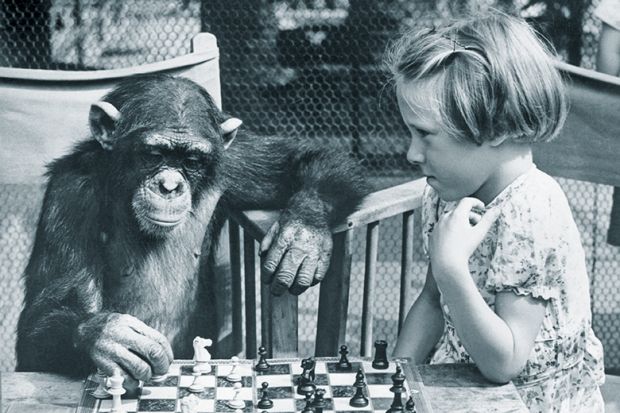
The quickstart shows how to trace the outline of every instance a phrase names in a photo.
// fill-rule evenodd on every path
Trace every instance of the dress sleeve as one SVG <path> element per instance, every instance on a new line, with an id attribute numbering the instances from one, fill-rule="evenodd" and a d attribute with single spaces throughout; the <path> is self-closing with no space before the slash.
<path id="1" fill-rule="evenodd" d="M 490 261 L 485 288 L 491 292 L 511 291 L 519 295 L 530 295 L 535 298 L 550 299 L 556 299 L 560 296 L 563 280 L 566 273 L 567 250 L 566 240 L 562 237 L 563 227 L 561 220 L 555 220 L 548 205 L 529 204 L 518 206 L 510 203 L 503 208 L 497 224 L 496 244 Z"/>
<path id="2" fill-rule="evenodd" d="M 422 223 L 422 230 L 423 250 L 426 257 L 429 258 L 428 249 L 429 241 L 429 237 L 438 219 L 439 197 L 436 191 L 426 184 L 423 194 L 421 215 Z"/>

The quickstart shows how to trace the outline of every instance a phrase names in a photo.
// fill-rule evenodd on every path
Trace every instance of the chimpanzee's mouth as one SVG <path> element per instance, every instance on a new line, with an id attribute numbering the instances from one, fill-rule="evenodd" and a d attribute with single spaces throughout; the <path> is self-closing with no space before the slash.
<path id="1" fill-rule="evenodd" d="M 181 218 L 174 220 L 170 219 L 166 219 L 157 217 L 158 218 L 146 216 L 144 218 L 150 222 L 156 225 L 163 227 L 172 227 L 177 225 L 181 223 L 183 219 Z"/>

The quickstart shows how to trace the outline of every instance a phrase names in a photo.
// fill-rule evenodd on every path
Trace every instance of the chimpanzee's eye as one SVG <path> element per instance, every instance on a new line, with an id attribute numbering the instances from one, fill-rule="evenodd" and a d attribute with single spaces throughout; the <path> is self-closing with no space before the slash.
<path id="1" fill-rule="evenodd" d="M 142 152 L 142 160 L 148 163 L 160 163 L 164 160 L 164 155 L 160 150 L 156 149 L 152 149 L 147 151 Z"/>
<path id="2" fill-rule="evenodd" d="M 183 159 L 183 164 L 186 169 L 191 170 L 197 170 L 201 168 L 202 166 L 202 161 L 199 157 L 195 156 L 188 156 Z"/>

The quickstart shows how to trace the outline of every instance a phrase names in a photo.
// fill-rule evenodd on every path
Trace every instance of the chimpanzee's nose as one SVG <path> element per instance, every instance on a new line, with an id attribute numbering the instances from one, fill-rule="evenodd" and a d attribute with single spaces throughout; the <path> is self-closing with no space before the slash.
<path id="1" fill-rule="evenodd" d="M 158 183 L 159 191 L 164 195 L 170 194 L 176 192 L 183 192 L 184 188 L 184 179 L 182 175 L 178 172 L 169 170 L 165 170 L 158 174 Z"/>

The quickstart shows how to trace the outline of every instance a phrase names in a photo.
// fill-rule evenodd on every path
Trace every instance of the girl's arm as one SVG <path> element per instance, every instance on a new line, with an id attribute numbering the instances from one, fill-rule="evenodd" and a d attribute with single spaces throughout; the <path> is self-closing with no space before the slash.
<path id="1" fill-rule="evenodd" d="M 482 374 L 494 382 L 508 382 L 522 370 L 534 345 L 534 341 L 541 327 L 546 309 L 546 301 L 528 296 L 519 296 L 511 292 L 501 292 L 496 295 L 495 312 L 486 304 L 469 272 L 468 259 L 486 235 L 499 214 L 497 210 L 489 209 L 473 226 L 470 222 L 472 207 L 484 207 L 481 201 L 473 198 L 463 198 L 453 211 L 447 213 L 439 219 L 429 239 L 429 251 L 432 269 L 438 288 L 442 294 L 444 302 L 448 307 L 457 333 L 465 348 L 476 363 Z"/>
<path id="2" fill-rule="evenodd" d="M 501 383 L 508 382 L 523 369 L 534 345 L 534 341 L 541 327 L 546 309 L 546 301 L 528 296 L 520 296 L 511 292 L 501 292 L 496 295 L 495 312 L 488 306 L 477 289 L 466 266 L 459 270 L 453 269 L 451 273 L 438 276 L 439 289 L 443 292 L 444 301 L 448 307 L 457 333 L 467 351 L 483 375 L 490 380 Z"/>
<path id="3" fill-rule="evenodd" d="M 409 311 L 398 338 L 394 352 L 394 357 L 410 357 L 415 364 L 419 364 L 423 363 L 443 333 L 444 321 L 440 303 L 440 295 L 431 270 L 429 265 L 424 287 Z"/>

